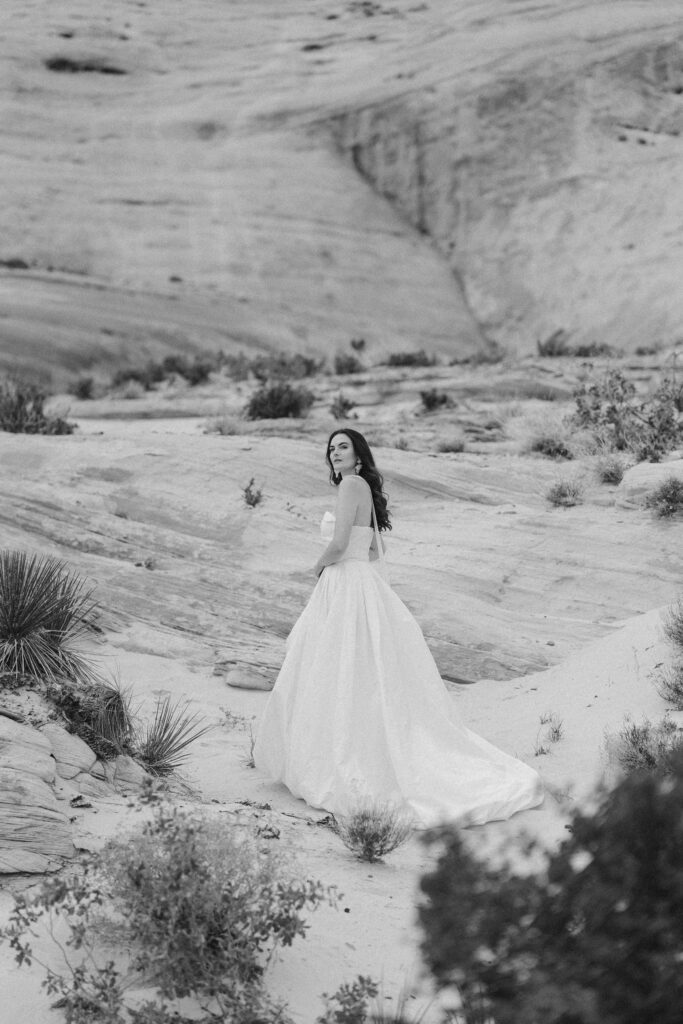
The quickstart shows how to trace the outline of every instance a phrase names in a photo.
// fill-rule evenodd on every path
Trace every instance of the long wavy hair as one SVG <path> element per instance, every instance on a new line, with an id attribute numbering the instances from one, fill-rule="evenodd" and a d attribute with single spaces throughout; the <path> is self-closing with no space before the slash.
<path id="1" fill-rule="evenodd" d="M 379 531 L 392 530 L 387 504 L 387 498 L 383 490 L 383 478 L 376 466 L 369 444 L 361 433 L 351 428 L 340 428 L 333 431 L 328 439 L 326 451 L 326 458 L 330 471 L 330 482 L 337 487 L 343 477 L 335 472 L 330 456 L 330 447 L 332 440 L 336 435 L 341 434 L 348 436 L 352 443 L 355 454 L 362 464 L 359 474 L 370 486 Z"/>

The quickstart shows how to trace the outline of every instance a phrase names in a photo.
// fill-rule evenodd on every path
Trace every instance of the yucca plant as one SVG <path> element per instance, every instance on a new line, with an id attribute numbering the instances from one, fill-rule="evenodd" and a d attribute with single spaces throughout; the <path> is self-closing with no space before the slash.
<path id="1" fill-rule="evenodd" d="M 7 672 L 50 680 L 65 677 L 87 682 L 95 679 L 95 673 L 77 649 L 88 629 L 88 618 L 94 610 L 93 589 L 61 560 L 50 556 L 29 555 L 22 551 L 2 550 L 0 554 L 0 673 Z"/>
<path id="2" fill-rule="evenodd" d="M 199 724 L 202 718 L 198 713 L 187 714 L 188 702 L 179 701 L 173 704 L 169 695 L 157 702 L 153 720 L 144 729 L 138 740 L 136 757 L 150 774 L 161 776 L 170 775 L 180 767 L 187 757 L 187 747 L 207 732 L 212 726 Z"/>

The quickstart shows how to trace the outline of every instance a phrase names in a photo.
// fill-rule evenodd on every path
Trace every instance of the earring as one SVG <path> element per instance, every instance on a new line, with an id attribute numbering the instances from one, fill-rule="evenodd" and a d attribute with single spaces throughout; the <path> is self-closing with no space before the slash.
<path id="1" fill-rule="evenodd" d="M 354 470 L 357 476 L 360 472 L 362 468 L 362 461 L 358 460 L 355 465 L 355 469 Z"/>

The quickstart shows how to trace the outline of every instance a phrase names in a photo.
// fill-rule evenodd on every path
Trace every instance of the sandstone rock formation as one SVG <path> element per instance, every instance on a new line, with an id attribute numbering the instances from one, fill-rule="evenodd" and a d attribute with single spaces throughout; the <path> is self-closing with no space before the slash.
<path id="1" fill-rule="evenodd" d="M 33 728 L 13 721 L 0 714 L 0 874 L 23 873 L 41 873 L 54 868 L 75 854 L 70 822 L 54 793 L 56 769 L 50 739 Z"/>
<path id="2" fill-rule="evenodd" d="M 683 73 L 679 0 L 588 0 L 570 5 L 558 0 L 525 7 L 500 0 L 438 0 L 361 4 L 337 0 L 283 5 L 277 0 L 234 0 L 211 10 L 189 1 L 170 16 L 159 4 L 96 11 L 88 0 L 58 0 L 37 24 L 24 3 L 8 0 L 0 84 L 5 106 L 0 288 L 4 309 L 0 355 L 5 366 L 20 363 L 36 372 L 46 363 L 70 370 L 192 347 L 279 347 L 328 353 L 361 335 L 378 351 L 418 345 L 462 355 L 497 341 L 521 353 L 560 327 L 576 339 L 627 346 L 674 339 L 683 327 L 681 288 Z"/>

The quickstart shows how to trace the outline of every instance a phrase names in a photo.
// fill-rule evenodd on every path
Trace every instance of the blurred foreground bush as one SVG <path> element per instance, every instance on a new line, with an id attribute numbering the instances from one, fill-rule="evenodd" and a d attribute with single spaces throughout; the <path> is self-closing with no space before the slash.
<path id="1" fill-rule="evenodd" d="M 642 771 L 624 778 L 611 793 L 601 793 L 594 813 L 574 813 L 569 836 L 555 852 L 544 854 L 545 868 L 525 862 L 522 875 L 508 864 L 492 867 L 472 856 L 458 831 L 445 829 L 428 835 L 426 842 L 442 846 L 434 871 L 421 879 L 424 898 L 419 911 L 425 959 L 441 989 L 453 986 L 460 992 L 466 1024 L 488 1021 L 510 1024 L 680 1024 L 683 997 L 683 755 L 679 752 L 671 775 Z"/>

